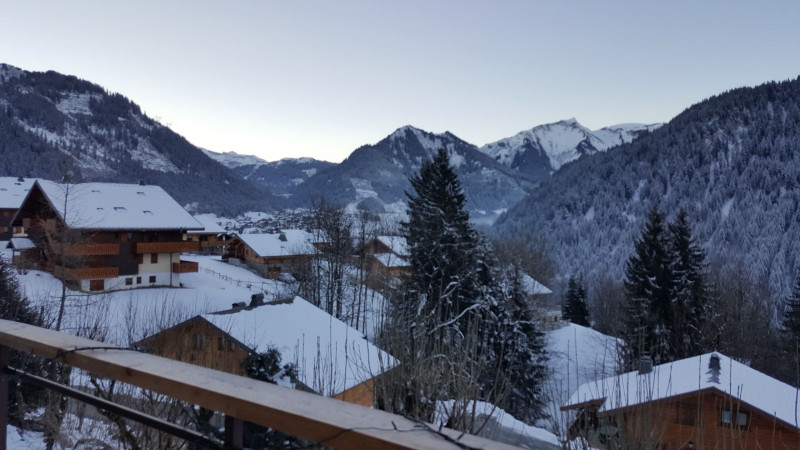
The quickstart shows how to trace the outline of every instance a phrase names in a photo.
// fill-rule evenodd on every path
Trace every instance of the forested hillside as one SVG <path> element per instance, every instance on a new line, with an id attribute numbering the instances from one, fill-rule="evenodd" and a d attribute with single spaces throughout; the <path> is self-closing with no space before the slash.
<path id="1" fill-rule="evenodd" d="M 733 90 L 708 99 L 689 108 L 664 126 L 632 142 L 601 153 L 587 156 L 564 166 L 530 195 L 498 220 L 495 232 L 500 236 L 534 235 L 546 243 L 563 276 L 583 274 L 590 281 L 605 277 L 622 280 L 625 262 L 633 250 L 633 238 L 642 228 L 648 212 L 655 205 L 671 219 L 682 208 L 686 210 L 699 244 L 706 249 L 713 267 L 744 272 L 752 283 L 768 283 L 777 297 L 788 295 L 800 265 L 800 79 Z"/>
<path id="2" fill-rule="evenodd" d="M 247 210 L 272 210 L 281 203 L 264 187 L 246 181 L 207 156 L 181 136 L 143 114 L 139 106 L 120 94 L 110 94 L 100 87 L 87 81 L 53 72 L 28 72 L 6 65 L 0 65 L 0 157 L 4 163 L 0 167 L 0 175 L 38 177 L 57 180 L 69 175 L 75 181 L 144 182 L 161 186 L 181 203 L 199 211 L 214 211 L 221 214 L 234 214 Z"/>

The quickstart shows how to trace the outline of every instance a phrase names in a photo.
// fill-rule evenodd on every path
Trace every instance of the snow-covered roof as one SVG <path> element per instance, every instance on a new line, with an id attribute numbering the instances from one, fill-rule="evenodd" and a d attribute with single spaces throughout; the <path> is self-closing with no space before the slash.
<path id="1" fill-rule="evenodd" d="M 276 256 L 305 255 L 313 254 L 315 250 L 312 243 L 313 239 L 313 235 L 303 230 L 285 230 L 280 233 L 252 234 L 242 234 L 237 236 L 260 257 Z M 281 236 L 285 236 L 285 240 L 281 240 Z"/>
<path id="2" fill-rule="evenodd" d="M 550 289 L 545 286 L 537 281 L 527 274 L 523 274 L 521 278 L 521 289 L 528 295 L 549 295 L 553 293 Z"/>
<path id="3" fill-rule="evenodd" d="M 330 396 L 337 395 L 378 375 L 396 364 L 395 359 L 367 341 L 360 332 L 299 297 L 295 297 L 290 302 L 265 305 L 228 312 L 201 315 L 202 317 L 237 340 L 258 352 L 265 352 L 271 347 L 278 348 L 282 357 L 282 363 L 296 363 L 299 381 L 320 394 Z"/>
<path id="4" fill-rule="evenodd" d="M 776 418 L 791 426 L 798 427 L 797 419 L 800 415 L 800 404 L 796 402 L 797 389 L 717 352 L 713 352 L 653 367 L 652 372 L 641 374 L 636 371 L 606 378 L 581 385 L 571 397 L 565 408 L 579 405 L 594 401 L 602 402 L 598 409 L 600 413 L 703 390 L 712 389 L 731 396 L 768 415 Z M 711 368 L 709 363 L 713 355 L 718 357 L 720 370 L 716 371 Z"/>
<path id="5" fill-rule="evenodd" d="M 36 246 L 34 242 L 28 238 L 18 237 L 12 237 L 6 246 L 6 248 L 18 250 L 24 250 L 36 248 Z"/>
<path id="6" fill-rule="evenodd" d="M 377 253 L 373 255 L 383 266 L 388 268 L 403 267 L 409 267 L 410 265 L 407 259 L 401 257 L 393 253 Z"/>
<path id="7" fill-rule="evenodd" d="M 97 230 L 128 230 L 132 229 L 151 230 L 172 230 L 176 229 L 195 230 L 204 228 L 168 194 L 160 186 L 128 184 L 101 183 L 62 184 L 38 179 L 37 183 L 60 218 L 70 227 Z"/>
<path id="8" fill-rule="evenodd" d="M 19 181 L 19 177 L 0 177 L 0 209 L 18 209 L 24 200 L 33 184 L 37 180 L 30 178 L 23 178 L 23 181 Z"/>
<path id="9" fill-rule="evenodd" d="M 408 256 L 409 252 L 407 242 L 405 238 L 401 236 L 378 236 L 377 239 L 383 244 L 388 247 L 391 251 L 397 255 L 402 256 Z"/>
<path id="10" fill-rule="evenodd" d="M 202 214 L 204 215 L 197 215 L 193 216 L 195 220 L 201 224 L 205 228 L 202 230 L 198 230 L 190 231 L 189 234 L 221 234 L 227 232 L 215 221 L 214 216 L 210 215 Z"/>

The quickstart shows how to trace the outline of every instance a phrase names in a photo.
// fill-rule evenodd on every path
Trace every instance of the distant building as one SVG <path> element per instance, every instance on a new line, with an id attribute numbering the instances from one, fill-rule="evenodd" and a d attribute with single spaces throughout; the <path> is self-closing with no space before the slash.
<path id="1" fill-rule="evenodd" d="M 22 226 L 13 227 L 11 223 L 14 216 L 18 210 L 36 179 L 20 177 L 0 177 L 0 241 L 7 241 L 15 234 L 19 234 L 23 232 Z"/>
<path id="2" fill-rule="evenodd" d="M 361 333 L 299 297 L 261 304 L 254 300 L 250 306 L 197 316 L 142 340 L 137 345 L 159 355 L 239 375 L 246 375 L 241 363 L 249 353 L 264 353 L 270 348 L 276 348 L 281 354 L 281 365 L 291 363 L 295 365 L 298 373 L 296 388 L 366 406 L 374 406 L 374 378 L 395 365 L 395 359 L 367 341 Z"/>
<path id="3" fill-rule="evenodd" d="M 410 275 L 410 270 L 409 253 L 406 239 L 401 236 L 378 236 L 368 242 L 366 249 L 368 257 L 369 271 L 369 275 L 367 279 L 367 284 L 374 289 L 379 289 L 386 286 L 391 286 L 399 283 L 401 279 Z"/>
<path id="4" fill-rule="evenodd" d="M 180 286 L 180 274 L 198 271 L 197 263 L 180 261 L 180 252 L 197 252 L 199 243 L 182 241 L 182 234 L 189 230 L 199 230 L 204 228 L 159 186 L 101 183 L 63 184 L 41 180 L 34 183 L 13 220 L 12 225 L 25 227 L 28 237 L 40 251 L 39 268 L 50 271 L 74 290 L 99 291 L 152 286 Z"/>
<path id="5" fill-rule="evenodd" d="M 199 243 L 199 253 L 206 254 L 223 255 L 225 247 L 230 237 L 228 233 L 212 219 L 205 215 L 193 216 L 204 228 L 201 230 L 187 230 L 183 236 L 183 241 L 193 241 Z"/>
<path id="6" fill-rule="evenodd" d="M 709 448 L 800 449 L 800 429 L 797 424 L 800 411 L 796 389 L 719 353 L 714 352 L 653 367 L 649 360 L 643 360 L 640 370 L 606 378 L 581 385 L 561 410 L 576 411 L 577 417 L 569 429 L 569 438 L 584 437 L 591 448 L 655 448 L 676 449 Z"/>
<path id="7" fill-rule="evenodd" d="M 230 239 L 222 259 L 231 263 L 244 265 L 264 277 L 271 279 L 277 279 L 281 273 L 286 273 L 296 275 L 302 274 L 310 268 L 311 260 L 324 243 L 315 242 L 312 234 L 302 230 L 285 230 L 275 233 L 253 234 L 242 234 Z"/>

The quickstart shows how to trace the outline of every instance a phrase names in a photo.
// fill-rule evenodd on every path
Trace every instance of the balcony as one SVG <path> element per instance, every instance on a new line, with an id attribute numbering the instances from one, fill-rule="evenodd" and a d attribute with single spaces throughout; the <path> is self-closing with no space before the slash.
<path id="1" fill-rule="evenodd" d="M 181 261 L 178 263 L 172 263 L 172 273 L 197 273 L 199 270 L 199 266 L 198 262 L 186 261 Z"/>
<path id="2" fill-rule="evenodd" d="M 119 267 L 98 267 L 76 268 L 72 268 L 54 265 L 52 271 L 53 275 L 58 278 L 68 280 L 102 279 L 109 278 L 115 278 L 119 276 Z"/>
<path id="3" fill-rule="evenodd" d="M 190 241 L 179 241 L 177 242 L 140 242 L 136 243 L 136 254 L 151 253 L 166 253 L 199 252 L 199 243 Z"/>
<path id="4" fill-rule="evenodd" d="M 86 256 L 109 255 L 115 255 L 119 254 L 119 244 L 63 244 L 63 256 Z M 53 246 L 55 251 L 58 252 L 61 246 L 57 244 Z"/>

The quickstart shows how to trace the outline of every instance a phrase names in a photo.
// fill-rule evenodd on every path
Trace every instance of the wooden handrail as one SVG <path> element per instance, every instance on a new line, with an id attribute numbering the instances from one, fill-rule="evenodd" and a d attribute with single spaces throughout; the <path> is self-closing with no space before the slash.
<path id="1" fill-rule="evenodd" d="M 0 345 L 52 359 L 113 379 L 154 391 L 216 411 L 332 447 L 357 449 L 370 448 L 402 449 L 409 448 L 456 448 L 463 447 L 509 449 L 515 447 L 445 428 L 437 428 L 396 415 L 297 390 L 289 389 L 260 381 L 135 351 L 112 348 L 104 343 L 33 326 L 0 319 Z M 459 445 L 453 444 L 441 435 L 458 440 Z"/>

